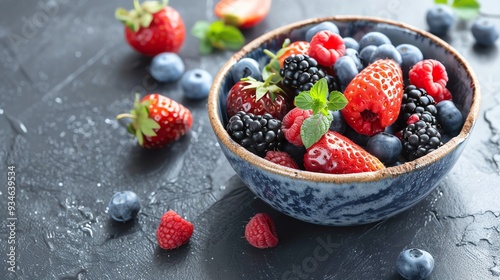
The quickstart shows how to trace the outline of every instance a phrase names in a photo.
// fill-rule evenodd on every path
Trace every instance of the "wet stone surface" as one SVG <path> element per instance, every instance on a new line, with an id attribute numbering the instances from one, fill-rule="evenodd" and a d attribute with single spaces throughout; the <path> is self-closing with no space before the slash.
<path id="1" fill-rule="evenodd" d="M 395 217 L 378 223 L 353 227 L 329 227 L 306 224 L 276 212 L 252 194 L 235 174 L 222 154 L 207 118 L 205 101 L 195 102 L 184 99 L 179 84 L 157 84 L 146 71 L 150 60 L 135 53 L 123 42 L 121 25 L 113 18 L 114 9 L 128 3 L 109 1 L 97 4 L 90 1 L 42 0 L 17 1 L 8 0 L 0 13 L 0 165 L 0 251 L 2 279 L 398 279 L 394 261 L 401 250 L 412 247 L 421 248 L 433 254 L 437 267 L 428 279 L 500 279 L 500 89 L 498 47 L 486 50 L 474 46 L 472 35 L 461 25 L 446 39 L 464 55 L 475 71 L 481 84 L 483 97 L 480 118 L 458 163 L 433 193 L 413 208 Z M 134 93 L 160 92 L 184 104 L 193 112 L 194 124 L 190 133 L 166 148 L 158 151 L 142 151 L 128 135 L 123 123 L 115 120 L 115 115 L 129 110 Z M 424 15 L 429 4 L 387 0 L 352 2 L 319 0 L 310 6 L 299 0 L 275 0 L 269 17 L 255 29 L 244 31 L 248 41 L 263 33 L 288 23 L 312 17 L 336 14 L 358 14 L 385 17 L 426 29 Z M 171 208 L 195 224 L 195 231 L 189 243 L 173 251 L 164 251 L 157 247 L 155 233 L 161 214 Z M 270 251 L 252 248 L 243 238 L 245 222 L 257 212 L 269 213 L 278 228 L 279 245 Z M 130 189 L 140 195 L 142 208 L 137 218 L 130 223 L 115 223 L 109 218 L 106 207 L 113 192 Z M 207 56 L 198 55 L 196 38 L 189 35 L 181 53 L 187 69 L 202 68 L 214 75 L 233 53 L 221 52 Z M 9 237 L 7 171 L 14 165 L 16 174 L 16 260 L 15 273 L 8 271 Z M 172 0 L 169 4 L 182 14 L 188 29 L 199 19 L 215 20 L 212 13 L 213 1 L 200 2 Z M 494 1 L 485 1 L 484 8 L 492 7 Z"/>

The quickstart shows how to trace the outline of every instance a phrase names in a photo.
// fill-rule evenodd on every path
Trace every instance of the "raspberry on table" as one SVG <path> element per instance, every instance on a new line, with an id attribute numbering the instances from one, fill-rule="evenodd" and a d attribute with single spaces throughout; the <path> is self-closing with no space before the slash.
<path id="1" fill-rule="evenodd" d="M 248 242 L 253 246 L 260 249 L 275 247 L 278 243 L 277 232 L 273 221 L 268 214 L 264 213 L 259 213 L 253 216 L 245 227 L 245 237 Z"/>
<path id="2" fill-rule="evenodd" d="M 159 225 L 156 232 L 157 240 L 160 247 L 167 250 L 174 249 L 181 246 L 189 240 L 192 235 L 194 228 L 193 224 L 188 221 L 184 219 L 173 210 L 167 210 L 162 217 Z"/>
<path id="3" fill-rule="evenodd" d="M 422 88 L 427 91 L 428 94 L 432 96 L 437 103 L 443 100 L 450 100 L 452 97 L 450 91 L 446 87 L 448 80 L 448 75 L 444 65 L 440 62 L 436 60 L 432 59 L 425 59 L 419 62 L 418 62 L 410 69 L 409 74 L 409 79 L 411 84 L 419 88 Z"/>

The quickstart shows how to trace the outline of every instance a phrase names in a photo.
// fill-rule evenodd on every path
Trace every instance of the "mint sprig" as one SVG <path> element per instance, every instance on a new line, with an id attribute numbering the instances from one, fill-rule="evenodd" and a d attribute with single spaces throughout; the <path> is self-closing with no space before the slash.
<path id="1" fill-rule="evenodd" d="M 328 130 L 333 119 L 333 116 L 330 111 L 336 111 L 345 107 L 348 102 L 342 93 L 338 91 L 329 92 L 328 84 L 325 78 L 322 78 L 314 84 L 311 90 L 302 92 L 294 98 L 295 106 L 304 110 L 312 110 L 314 114 L 303 121 L 300 132 L 302 141 L 305 147 L 308 148 L 318 141 Z"/>
<path id="2" fill-rule="evenodd" d="M 201 54 L 209 54 L 215 49 L 225 50 L 226 49 L 237 50 L 243 46 L 245 39 L 240 30 L 234 26 L 228 25 L 221 21 L 215 21 L 211 23 L 204 21 L 197 21 L 191 30 L 192 35 L 200 40 L 199 50 Z"/>
<path id="3" fill-rule="evenodd" d="M 458 17 L 464 19 L 472 19 L 478 16 L 479 14 L 480 5 L 478 1 L 476 0 L 434 0 L 435 4 L 443 4 L 451 6 L 455 11 Z"/>

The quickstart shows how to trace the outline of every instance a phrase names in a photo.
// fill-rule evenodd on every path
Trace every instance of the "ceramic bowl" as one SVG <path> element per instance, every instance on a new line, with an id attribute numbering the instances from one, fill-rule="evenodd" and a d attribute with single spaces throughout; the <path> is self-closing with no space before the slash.
<path id="1" fill-rule="evenodd" d="M 324 225 L 341 226 L 366 224 L 386 219 L 408 209 L 429 195 L 455 164 L 463 151 L 478 115 L 480 104 L 479 84 L 470 66 L 460 54 L 444 41 L 427 32 L 402 23 L 377 18 L 354 16 L 336 16 L 307 20 L 281 27 L 263 35 L 248 44 L 230 58 L 215 77 L 208 100 L 208 112 L 211 124 L 224 154 L 234 170 L 253 193 L 275 209 L 294 218 L 311 223 Z M 323 21 L 332 21 L 339 27 L 340 35 L 352 37 L 359 40 L 366 32 L 379 31 L 387 35 L 395 45 L 409 43 L 419 47 L 425 58 L 432 58 L 440 61 L 446 66 L 449 76 L 448 88 L 453 93 L 453 100 L 463 115 L 465 122 L 459 134 L 437 150 L 416 160 L 374 172 L 340 175 L 324 174 L 292 169 L 272 163 L 249 152 L 232 140 L 226 131 L 227 117 L 225 110 L 228 91 L 234 84 L 229 73 L 235 62 L 244 57 L 252 57 L 264 65 L 268 59 L 262 49 L 277 51 L 285 39 L 289 37 L 292 41 L 304 39 L 305 31 L 312 26 Z"/>

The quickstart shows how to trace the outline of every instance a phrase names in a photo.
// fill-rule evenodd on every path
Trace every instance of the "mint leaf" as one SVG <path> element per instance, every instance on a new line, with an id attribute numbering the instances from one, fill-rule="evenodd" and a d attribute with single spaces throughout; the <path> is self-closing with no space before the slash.
<path id="1" fill-rule="evenodd" d="M 443 4 L 448 5 L 448 0 L 435 0 L 434 3 L 437 4 Z"/>
<path id="2" fill-rule="evenodd" d="M 452 6 L 452 7 L 457 8 L 470 8 L 479 9 L 480 5 L 477 1 L 478 0 L 454 0 Z"/>
<path id="3" fill-rule="evenodd" d="M 311 109 L 313 110 L 313 114 L 316 114 L 320 112 L 324 115 L 328 114 L 327 106 L 328 86 L 327 82 L 325 78 L 322 78 L 315 83 L 309 92 L 310 95 L 313 101 L 313 104 Z"/>
<path id="4" fill-rule="evenodd" d="M 199 21 L 195 23 L 191 30 L 191 34 L 195 37 L 199 39 L 205 39 L 206 37 L 206 35 L 210 27 L 210 24 L 207 22 L 203 21 Z"/>
<path id="5" fill-rule="evenodd" d="M 233 26 L 227 25 L 221 21 L 216 21 L 209 24 L 208 22 L 200 21 L 195 23 L 195 24 L 191 30 L 191 34 L 196 38 L 200 39 L 200 45 L 199 49 L 200 53 L 205 54 L 212 52 L 214 48 L 221 49 L 226 49 L 226 48 L 235 50 L 241 48 L 245 41 L 244 37 L 240 30 Z"/>
<path id="6" fill-rule="evenodd" d="M 304 92 L 300 92 L 299 95 L 296 96 L 294 100 L 295 106 L 303 110 L 308 110 L 313 108 L 314 103 L 313 99 L 309 93 L 309 91 L 302 91 Z"/>
<path id="7" fill-rule="evenodd" d="M 306 149 L 310 147 L 315 143 L 320 140 L 323 135 L 327 132 L 334 117 L 330 114 L 326 115 L 320 114 L 315 114 L 305 119 L 301 127 L 300 133 L 302 141 Z"/>
<path id="8" fill-rule="evenodd" d="M 332 91 L 330 94 L 328 103 L 327 104 L 328 110 L 333 111 L 341 110 L 342 109 L 347 105 L 348 101 L 342 93 L 338 91 Z"/>

